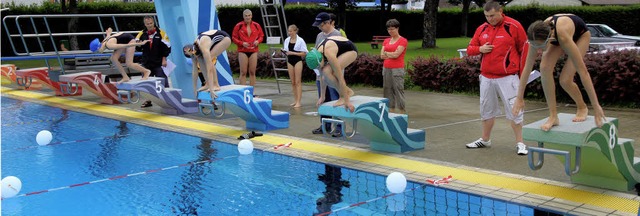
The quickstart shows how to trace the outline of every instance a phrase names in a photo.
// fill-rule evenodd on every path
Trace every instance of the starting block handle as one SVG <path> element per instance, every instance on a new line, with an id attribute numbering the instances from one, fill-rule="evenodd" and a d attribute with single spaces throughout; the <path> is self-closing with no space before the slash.
<path id="1" fill-rule="evenodd" d="M 118 100 L 122 103 L 138 103 L 140 100 L 140 92 L 136 90 L 136 94 L 137 96 L 135 101 L 131 100 L 132 98 L 132 91 L 126 90 L 120 90 L 117 92 L 118 96 Z M 122 97 L 126 97 L 126 101 L 122 99 L 124 98 Z"/>
<path id="2" fill-rule="evenodd" d="M 532 170 L 536 170 L 540 169 L 543 165 L 544 161 L 544 154 L 553 154 L 557 155 L 564 156 L 565 160 L 565 173 L 569 176 L 573 175 L 578 173 L 580 169 L 581 159 L 581 147 L 576 146 L 575 165 L 575 169 L 571 171 L 571 153 L 568 151 L 549 149 L 544 148 L 544 142 L 538 142 L 539 147 L 529 147 L 528 162 L 529 166 Z M 538 152 L 538 160 L 534 165 L 534 154 Z"/>
<path id="3" fill-rule="evenodd" d="M 221 103 L 218 105 L 218 109 L 222 109 L 221 110 L 219 114 L 215 112 L 215 107 L 213 103 L 206 103 L 200 102 L 198 105 L 199 112 L 204 115 L 206 116 L 212 114 L 213 114 L 213 117 L 217 118 L 221 118 L 225 113 L 225 103 Z M 210 111 L 208 112 L 206 112 L 204 108 L 206 108 L 208 107 Z"/>
<path id="4" fill-rule="evenodd" d="M 32 77 L 26 77 L 24 78 L 20 77 L 16 77 L 16 82 L 18 86 L 22 86 L 26 88 L 29 88 L 32 83 Z M 26 79 L 26 83 L 25 81 Z"/>
<path id="5" fill-rule="evenodd" d="M 322 118 L 322 123 L 321 127 L 323 131 L 323 134 L 328 134 L 325 127 L 323 126 L 327 123 L 330 123 L 335 125 L 335 127 L 329 132 L 333 132 L 336 129 L 338 125 L 340 125 L 341 131 L 340 131 L 343 137 L 347 138 L 351 138 L 356 134 L 357 130 L 357 119 L 353 119 L 353 128 L 351 133 L 347 135 L 345 131 L 345 124 L 343 120 L 328 118 Z"/>
<path id="6" fill-rule="evenodd" d="M 73 95 L 77 93 L 79 89 L 79 85 L 78 83 L 74 83 L 70 82 L 66 84 L 62 83 L 60 84 L 60 88 L 61 92 L 71 95 Z"/>

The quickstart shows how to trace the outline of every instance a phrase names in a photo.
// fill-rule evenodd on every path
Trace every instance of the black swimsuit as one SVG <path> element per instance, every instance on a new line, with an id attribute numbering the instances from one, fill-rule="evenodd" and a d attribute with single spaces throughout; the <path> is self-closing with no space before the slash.
<path id="1" fill-rule="evenodd" d="M 105 40 L 107 41 L 111 39 L 111 38 L 115 38 L 117 42 L 117 44 L 128 44 L 132 41 L 130 40 L 134 40 L 134 36 L 128 33 L 123 33 L 119 35 L 114 37 L 112 36 L 109 37 Z M 108 48 L 106 45 L 104 46 L 107 48 Z"/>
<path id="2" fill-rule="evenodd" d="M 577 42 L 581 35 L 587 32 L 587 27 L 584 21 L 579 17 L 575 15 L 569 15 L 555 16 L 555 14 L 552 18 L 554 26 L 553 27 L 556 41 L 550 41 L 550 43 L 557 46 L 559 45 L 559 41 L 557 39 L 557 28 L 555 28 L 555 24 L 557 23 L 557 19 L 560 17 L 566 17 L 570 18 L 573 22 L 575 27 L 575 30 L 573 36 L 573 42 Z"/>
<path id="3" fill-rule="evenodd" d="M 302 61 L 302 57 L 301 56 L 293 55 L 287 55 L 287 62 L 292 65 L 295 66 L 298 62 Z M 295 51 L 294 49 L 295 43 L 289 43 L 288 48 L 289 51 L 287 52 L 294 52 L 298 53 L 301 51 Z"/>
<path id="4" fill-rule="evenodd" d="M 347 52 L 352 51 L 356 51 L 357 53 L 357 49 L 355 45 L 350 41 L 341 41 L 330 39 L 325 39 L 319 46 L 318 44 L 318 48 L 321 46 L 325 47 L 326 42 L 330 40 L 335 42 L 338 48 L 338 53 L 337 51 L 336 57 L 337 57 Z M 323 52 L 323 56 L 326 60 L 326 55 L 325 57 Z"/>
<path id="5" fill-rule="evenodd" d="M 227 33 L 221 30 L 217 30 L 216 32 L 210 35 L 208 34 L 199 34 L 197 38 L 198 40 L 203 37 L 206 36 L 211 38 L 212 44 L 210 48 L 213 47 L 221 41 L 226 37 L 230 37 Z M 196 49 L 196 54 L 197 56 L 201 55 L 201 53 L 200 49 Z M 197 43 L 194 43 L 195 46 L 198 47 Z"/>

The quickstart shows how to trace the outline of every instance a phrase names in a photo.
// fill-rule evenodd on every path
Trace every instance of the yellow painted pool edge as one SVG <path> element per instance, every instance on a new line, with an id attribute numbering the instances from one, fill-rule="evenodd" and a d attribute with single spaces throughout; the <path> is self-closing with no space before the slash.
<path id="1" fill-rule="evenodd" d="M 583 203 L 604 208 L 637 214 L 640 202 L 625 198 L 571 188 L 546 184 L 504 176 L 435 164 L 390 156 L 369 152 L 348 149 L 315 143 L 303 140 L 297 140 L 291 148 L 299 149 L 305 151 L 365 162 L 437 176 L 446 176 L 451 175 L 457 180 L 485 185 L 533 194 L 558 198 L 579 203 Z M 210 133 L 235 137 L 243 133 L 243 131 L 192 120 L 159 114 L 134 111 L 119 107 L 103 105 L 74 99 L 49 95 L 37 92 L 19 90 L 2 87 L 1 93 L 19 98 L 25 98 L 98 112 L 135 119 Z M 265 134 L 264 136 L 253 138 L 253 140 L 274 145 L 291 142 L 287 138 Z"/>

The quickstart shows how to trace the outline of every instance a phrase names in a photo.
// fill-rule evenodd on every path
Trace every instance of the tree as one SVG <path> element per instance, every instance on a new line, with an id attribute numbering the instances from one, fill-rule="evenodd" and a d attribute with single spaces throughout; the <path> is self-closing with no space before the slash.
<path id="1" fill-rule="evenodd" d="M 64 1 L 60 1 L 61 5 L 62 11 L 65 14 L 78 14 L 78 1 L 76 0 L 68 0 L 69 5 L 67 9 L 67 0 L 62 0 Z M 73 33 L 77 32 L 78 22 L 78 17 L 74 17 L 69 20 L 68 27 L 68 31 L 69 33 Z M 69 45 L 69 49 L 72 50 L 79 50 L 79 46 L 78 44 L 77 37 L 75 36 L 70 36 Z"/>
<path id="2" fill-rule="evenodd" d="M 338 22 L 335 24 L 340 27 L 346 31 L 345 26 L 346 28 L 346 9 L 348 9 L 355 8 L 356 4 L 355 5 L 355 0 L 328 0 L 327 3 L 329 7 L 333 8 L 337 8 L 337 12 Z"/>
<path id="3" fill-rule="evenodd" d="M 436 36 L 437 16 L 437 12 L 438 8 L 439 0 L 425 0 L 424 8 L 423 10 L 424 14 L 423 31 L 423 35 L 422 48 L 436 48 Z"/>

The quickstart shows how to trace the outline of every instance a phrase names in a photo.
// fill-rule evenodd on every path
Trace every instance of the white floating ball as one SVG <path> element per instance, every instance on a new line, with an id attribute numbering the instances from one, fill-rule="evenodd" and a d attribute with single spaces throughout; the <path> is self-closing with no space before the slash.
<path id="1" fill-rule="evenodd" d="M 405 190 L 407 183 L 406 179 L 404 175 L 398 172 L 394 172 L 390 174 L 389 174 L 386 180 L 386 185 L 388 190 L 393 193 L 401 193 Z"/>
<path id="2" fill-rule="evenodd" d="M 48 145 L 52 140 L 52 133 L 47 130 L 42 130 L 37 134 L 36 139 L 37 143 L 42 146 L 43 145 Z"/>
<path id="3" fill-rule="evenodd" d="M 241 140 L 238 145 L 238 150 L 240 154 L 244 155 L 251 154 L 253 150 L 253 144 L 250 140 L 246 139 L 242 140 Z"/>
<path id="4" fill-rule="evenodd" d="M 1 180 L 2 187 L 1 185 L 1 188 L 2 198 L 9 198 L 15 196 L 20 192 L 22 185 L 20 179 L 14 176 L 8 176 Z"/>

